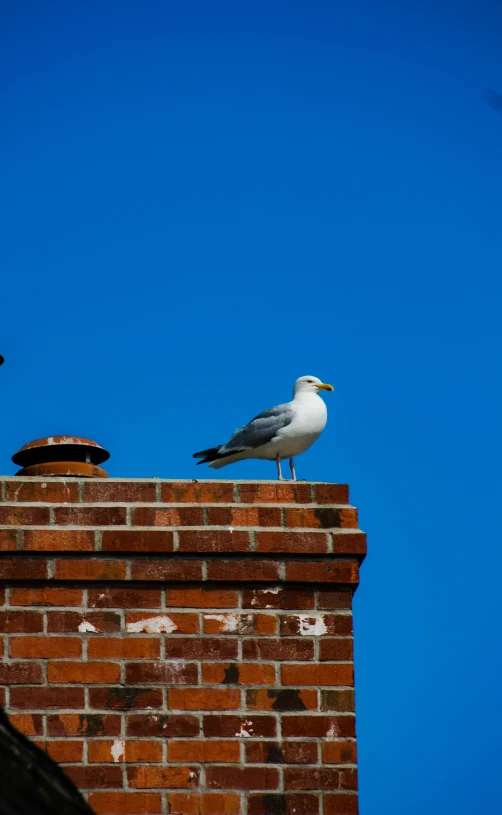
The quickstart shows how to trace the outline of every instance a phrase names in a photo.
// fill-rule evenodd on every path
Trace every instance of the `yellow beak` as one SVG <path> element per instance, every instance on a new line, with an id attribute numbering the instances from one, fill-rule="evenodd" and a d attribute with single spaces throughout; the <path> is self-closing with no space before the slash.
<path id="1" fill-rule="evenodd" d="M 322 383 L 317 385 L 318 390 L 320 390 L 333 391 L 334 389 L 332 385 L 330 384 L 324 383 Z"/>

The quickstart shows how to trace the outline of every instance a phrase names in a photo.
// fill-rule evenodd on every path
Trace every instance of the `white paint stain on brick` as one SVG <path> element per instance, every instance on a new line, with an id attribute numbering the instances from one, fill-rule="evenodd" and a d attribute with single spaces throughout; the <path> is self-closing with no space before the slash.
<path id="1" fill-rule="evenodd" d="M 132 633 L 138 633 L 142 632 L 153 633 L 171 633 L 177 629 L 177 625 L 173 622 L 171 618 L 166 615 L 160 615 L 148 618 L 132 623 L 128 623 L 126 627 L 127 632 Z"/>
<path id="2" fill-rule="evenodd" d="M 238 737 L 242 737 L 246 738 L 254 736 L 252 720 L 245 720 L 241 725 L 240 729 L 235 735 Z"/>
<path id="3" fill-rule="evenodd" d="M 326 734 L 326 738 L 335 738 L 339 735 L 339 731 L 335 722 L 333 720 Z"/>
<path id="4" fill-rule="evenodd" d="M 91 632 L 96 633 L 97 631 L 96 627 L 91 623 L 88 621 L 83 620 L 80 624 L 79 623 L 78 630 L 79 632 L 84 633 Z"/>
<path id="5" fill-rule="evenodd" d="M 262 589 L 263 594 L 264 593 L 268 593 L 272 594 L 277 595 L 279 591 L 279 586 L 275 587 Z"/>
<path id="6" fill-rule="evenodd" d="M 123 757 L 125 753 L 125 740 L 115 740 L 111 748 L 111 752 L 113 759 L 116 763 L 120 761 L 121 757 Z"/>
<path id="7" fill-rule="evenodd" d="M 239 626 L 239 615 L 235 614 L 207 614 L 203 617 L 208 620 L 212 619 L 216 620 L 222 623 L 222 632 L 234 632 L 238 630 Z"/>
<path id="8" fill-rule="evenodd" d="M 316 618 L 306 615 L 299 615 L 300 625 L 300 634 L 307 636 L 320 636 L 329 632 L 324 621 L 324 616 L 320 615 Z"/>

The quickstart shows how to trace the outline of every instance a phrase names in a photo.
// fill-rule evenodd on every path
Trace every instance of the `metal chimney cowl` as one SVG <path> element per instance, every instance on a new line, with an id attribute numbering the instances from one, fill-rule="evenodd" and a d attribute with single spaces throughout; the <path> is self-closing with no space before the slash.
<path id="1" fill-rule="evenodd" d="M 110 453 L 94 441 L 86 438 L 71 436 L 51 436 L 29 442 L 25 445 L 12 456 L 12 462 L 22 467 L 15 475 L 22 476 L 69 476 L 93 478 L 108 478 L 108 473 L 98 465 L 110 458 Z"/>

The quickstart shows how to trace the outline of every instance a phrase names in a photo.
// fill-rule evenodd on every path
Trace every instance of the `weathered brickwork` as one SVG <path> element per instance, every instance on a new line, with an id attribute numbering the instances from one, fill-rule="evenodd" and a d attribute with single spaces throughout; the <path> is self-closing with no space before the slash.
<path id="1" fill-rule="evenodd" d="M 345 486 L 332 484 L 3 478 L 0 487 L 0 698 L 14 725 L 47 751 L 84 792 L 95 812 L 104 815 L 352 815 L 358 813 L 354 697 L 352 601 L 366 544 Z"/>

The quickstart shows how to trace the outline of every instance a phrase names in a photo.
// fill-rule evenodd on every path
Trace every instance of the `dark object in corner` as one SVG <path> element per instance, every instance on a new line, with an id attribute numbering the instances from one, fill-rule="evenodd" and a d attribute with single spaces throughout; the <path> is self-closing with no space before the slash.
<path id="1" fill-rule="evenodd" d="M 5 362 L 4 358 L 0 353 L 0 366 Z"/>
<path id="2" fill-rule="evenodd" d="M 11 725 L 5 712 L 0 706 L 0 815 L 94 815 L 77 789 L 53 760 Z"/>

